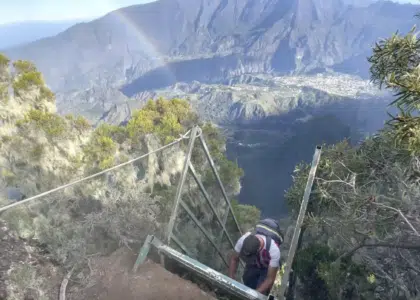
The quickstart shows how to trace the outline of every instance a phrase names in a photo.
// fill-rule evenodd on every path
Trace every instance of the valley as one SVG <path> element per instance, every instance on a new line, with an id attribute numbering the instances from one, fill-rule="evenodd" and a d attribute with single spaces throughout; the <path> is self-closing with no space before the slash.
<path id="1" fill-rule="evenodd" d="M 210 121 L 225 129 L 229 137 L 228 156 L 246 170 L 239 199 L 243 203 L 257 205 L 265 213 L 273 213 L 277 216 L 286 214 L 283 193 L 290 183 L 294 165 L 301 160 L 310 160 L 315 143 L 332 143 L 349 137 L 355 144 L 362 137 L 380 128 L 386 118 L 386 107 L 392 96 L 379 90 L 370 83 L 367 58 L 377 37 L 390 35 L 395 27 L 406 33 L 417 21 L 411 16 L 417 6 L 409 4 L 403 5 L 386 1 L 361 4 L 356 1 L 326 0 L 291 0 L 233 1 L 161 0 L 156 2 L 119 9 L 91 22 L 80 23 L 55 36 L 4 51 L 12 59 L 29 59 L 37 65 L 44 75 L 47 83 L 56 94 L 58 112 L 63 115 L 68 113 L 84 115 L 96 126 L 102 123 L 125 124 L 134 110 L 142 107 L 147 100 L 162 97 L 187 99 L 203 120 Z M 268 209 L 270 203 L 278 203 L 275 213 Z M 337 126 L 331 127 L 323 119 L 332 121 Z M 271 180 L 261 181 L 266 176 Z"/>

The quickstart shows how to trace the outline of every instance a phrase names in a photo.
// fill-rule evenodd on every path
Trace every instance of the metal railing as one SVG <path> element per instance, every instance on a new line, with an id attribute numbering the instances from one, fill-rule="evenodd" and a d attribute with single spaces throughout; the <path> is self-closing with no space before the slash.
<path id="1" fill-rule="evenodd" d="M 266 300 L 268 297 L 260 293 L 253 289 L 248 287 L 241 283 L 236 281 L 225 275 L 212 269 L 187 255 L 185 255 L 168 246 L 153 235 L 148 235 L 140 251 L 132 271 L 137 273 L 137 268 L 145 261 L 147 256 L 150 251 L 152 246 L 156 248 L 160 254 L 174 260 L 186 269 L 192 272 L 197 276 L 203 279 L 215 287 L 217 287 L 222 290 L 230 296 L 234 296 L 234 299 L 253 300 Z M 278 299 L 272 298 L 274 300 Z"/>
<path id="2" fill-rule="evenodd" d="M 282 278 L 278 295 L 279 300 L 285 300 L 285 293 L 287 289 L 292 266 L 297 248 L 299 239 L 301 235 L 301 231 L 304 219 L 306 214 L 307 208 L 312 190 L 314 180 L 317 169 L 320 159 L 322 150 L 322 146 L 316 146 L 312 161 L 301 205 L 299 213 L 290 246 L 289 251 L 285 265 L 285 269 Z"/>
<path id="3" fill-rule="evenodd" d="M 232 215 L 236 229 L 242 235 L 241 230 L 232 208 L 231 204 L 221 180 L 218 172 L 207 145 L 203 137 L 202 132 L 200 127 L 196 126 L 192 128 L 189 139 L 188 147 L 184 164 L 178 184 L 175 196 L 175 200 L 172 213 L 168 225 L 166 236 L 166 241 L 169 246 L 172 241 L 187 255 L 192 256 L 189 250 L 180 240 L 175 234 L 174 229 L 180 207 L 181 207 L 200 230 L 204 236 L 211 244 L 227 268 L 229 263 L 224 256 L 220 248 L 223 238 L 227 238 L 232 249 L 234 249 L 235 244 L 230 235 L 226 227 L 229 215 Z M 214 238 L 211 233 L 207 230 L 195 215 L 187 204 L 182 198 L 182 193 L 188 172 L 191 174 L 199 190 L 209 206 L 217 221 L 222 229 L 218 238 Z M 210 167 L 225 201 L 227 209 L 222 219 L 216 209 L 215 205 L 211 200 L 209 195 L 199 177 L 192 163 L 191 156 L 197 139 L 199 139 L 201 147 L 204 151 L 207 161 Z"/>

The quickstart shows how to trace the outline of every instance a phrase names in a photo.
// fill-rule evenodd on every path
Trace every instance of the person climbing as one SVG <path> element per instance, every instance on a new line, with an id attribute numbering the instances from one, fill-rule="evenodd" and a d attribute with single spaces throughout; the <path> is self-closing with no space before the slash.
<path id="1" fill-rule="evenodd" d="M 242 278 L 245 285 L 265 295 L 268 295 L 275 281 L 278 270 L 280 266 L 280 246 L 283 242 L 283 239 L 278 222 L 272 219 L 264 219 L 257 224 L 254 232 L 247 232 L 238 240 L 235 246 L 235 250 L 230 261 L 229 272 L 229 276 L 234 280 L 240 258 L 245 262 L 245 269 Z"/>

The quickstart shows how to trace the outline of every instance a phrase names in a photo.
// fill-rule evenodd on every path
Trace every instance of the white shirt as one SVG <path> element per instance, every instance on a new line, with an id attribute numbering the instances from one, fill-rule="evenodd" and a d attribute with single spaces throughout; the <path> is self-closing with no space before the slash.
<path id="1" fill-rule="evenodd" d="M 270 256 L 270 260 L 269 265 L 271 267 L 278 268 L 280 265 L 280 249 L 272 239 L 269 252 Z M 242 248 L 244 239 L 251 234 L 251 232 L 247 232 L 238 240 L 235 246 L 235 251 L 239 254 Z M 264 243 L 264 247 L 265 249 L 266 241 L 266 237 L 263 235 L 257 234 L 255 235 L 263 239 Z M 262 259 L 261 255 L 261 251 L 259 254 L 261 259 Z"/>

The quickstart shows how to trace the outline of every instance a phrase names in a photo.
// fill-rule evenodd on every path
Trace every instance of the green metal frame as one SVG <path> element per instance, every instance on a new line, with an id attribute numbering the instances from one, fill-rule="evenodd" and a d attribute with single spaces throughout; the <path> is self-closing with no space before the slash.
<path id="1" fill-rule="evenodd" d="M 225 234 L 230 244 L 232 250 L 234 248 L 235 244 L 228 232 L 226 228 L 226 224 L 229 214 L 232 214 L 238 232 L 242 235 L 242 233 L 223 185 L 215 165 L 202 134 L 201 128 L 196 126 L 192 128 L 190 136 L 188 147 L 183 169 L 179 180 L 175 197 L 174 207 L 168 225 L 166 239 L 168 246 L 173 241 L 182 249 L 184 253 L 190 253 L 186 246 L 181 243 L 174 233 L 174 228 L 180 207 L 188 214 L 191 219 L 197 226 L 216 251 L 226 266 L 228 268 L 228 263 L 220 250 L 221 240 Z M 182 191 L 188 172 L 192 175 L 200 191 L 206 200 L 215 216 L 222 229 L 217 243 L 210 234 L 196 217 L 186 203 L 182 199 Z M 200 144 L 206 156 L 208 162 L 217 181 L 219 187 L 223 195 L 223 198 L 227 205 L 227 212 L 223 219 L 220 217 L 216 210 L 215 206 L 201 181 L 200 180 L 191 161 L 191 156 L 195 143 L 196 138 L 200 140 Z"/>
<path id="2" fill-rule="evenodd" d="M 309 201 L 317 168 L 319 163 L 322 150 L 322 146 L 316 146 L 308 178 L 303 197 L 299 213 L 291 243 L 286 263 L 285 264 L 285 270 L 281 282 L 279 294 L 278 296 L 280 300 L 284 300 L 286 290 L 287 290 L 291 269 L 301 232 L 301 230 Z"/>

